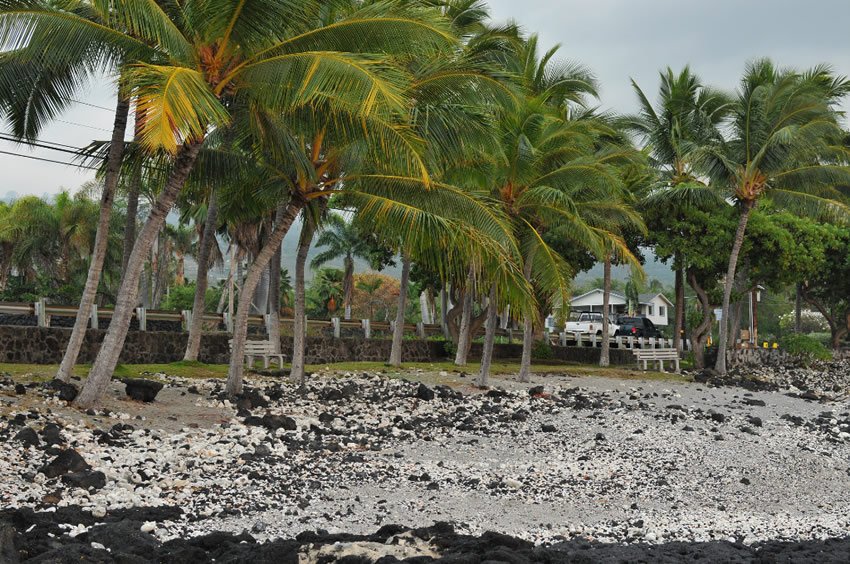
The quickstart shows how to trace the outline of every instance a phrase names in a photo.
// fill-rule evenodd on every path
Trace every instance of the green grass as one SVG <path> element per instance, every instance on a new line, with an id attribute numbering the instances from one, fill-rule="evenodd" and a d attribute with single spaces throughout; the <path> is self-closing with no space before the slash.
<path id="1" fill-rule="evenodd" d="M 470 363 L 465 367 L 457 367 L 451 362 L 434 362 L 406 363 L 400 368 L 389 367 L 384 362 L 345 362 L 309 365 L 305 368 L 311 372 L 328 370 L 332 372 L 382 372 L 388 376 L 403 376 L 407 373 L 417 370 L 428 372 L 439 372 L 444 371 L 450 374 L 464 372 L 471 375 L 477 374 L 480 366 L 478 363 Z M 675 374 L 649 371 L 644 372 L 631 367 L 615 366 L 605 368 L 589 365 L 541 362 L 533 364 L 532 369 L 533 373 L 564 374 L 575 376 L 593 376 L 632 380 L 688 381 L 688 378 Z M 128 378 L 141 377 L 146 373 L 152 374 L 161 373 L 176 377 L 205 379 L 210 378 L 225 378 L 227 374 L 227 365 L 214 365 L 195 362 L 180 361 L 167 364 L 118 365 L 114 374 L 116 378 Z M 42 381 L 53 379 L 59 365 L 11 364 L 0 363 L 0 372 L 8 372 L 13 378 L 34 381 Z M 519 363 L 506 361 L 493 363 L 491 368 L 494 375 L 515 374 L 519 372 Z M 85 377 L 90 369 L 90 365 L 77 365 L 73 371 L 76 376 Z"/>

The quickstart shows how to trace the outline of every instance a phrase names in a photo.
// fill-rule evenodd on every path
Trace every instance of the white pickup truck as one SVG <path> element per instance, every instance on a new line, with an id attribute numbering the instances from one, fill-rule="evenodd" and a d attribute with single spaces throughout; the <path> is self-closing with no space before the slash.
<path id="1" fill-rule="evenodd" d="M 602 313 L 582 312 L 577 321 L 569 321 L 566 323 L 565 330 L 568 333 L 595 334 L 601 336 L 602 332 L 602 325 L 603 317 Z M 609 322 L 609 335 L 614 335 L 618 327 L 613 322 Z"/>

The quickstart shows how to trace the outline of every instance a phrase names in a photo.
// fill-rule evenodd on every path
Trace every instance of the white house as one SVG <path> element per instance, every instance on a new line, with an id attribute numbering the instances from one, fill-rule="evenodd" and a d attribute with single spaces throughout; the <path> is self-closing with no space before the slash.
<path id="1" fill-rule="evenodd" d="M 638 313 L 648 318 L 657 326 L 666 326 L 668 322 L 668 314 L 672 313 L 674 304 L 661 293 L 647 293 L 639 295 L 639 304 Z M 603 298 L 603 290 L 598 288 L 581 295 L 573 297 L 570 303 L 572 312 L 602 312 Z M 622 294 L 611 291 L 609 301 L 612 311 L 616 314 L 627 314 L 627 298 Z"/>

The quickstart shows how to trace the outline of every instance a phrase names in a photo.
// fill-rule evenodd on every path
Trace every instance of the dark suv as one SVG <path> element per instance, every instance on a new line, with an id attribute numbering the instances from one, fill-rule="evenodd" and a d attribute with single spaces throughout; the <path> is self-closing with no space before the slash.
<path id="1" fill-rule="evenodd" d="M 651 338 L 661 338 L 662 334 L 649 319 L 642 317 L 619 317 L 618 323 L 619 327 L 614 336 L 627 336 Z"/>

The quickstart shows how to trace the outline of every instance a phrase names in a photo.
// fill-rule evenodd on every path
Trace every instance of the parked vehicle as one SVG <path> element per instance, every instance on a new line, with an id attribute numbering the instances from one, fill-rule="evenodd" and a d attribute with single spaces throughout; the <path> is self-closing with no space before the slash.
<path id="1" fill-rule="evenodd" d="M 600 336 L 602 335 L 602 327 L 603 317 L 602 313 L 582 312 L 577 321 L 568 321 L 564 330 L 568 333 L 593 334 Z M 609 322 L 609 334 L 613 335 L 618 328 L 614 322 Z"/>
<path id="2" fill-rule="evenodd" d="M 635 317 L 623 316 L 618 319 L 618 328 L 613 336 L 626 336 L 652 338 L 659 338 L 663 336 L 661 332 L 647 317 Z"/>

